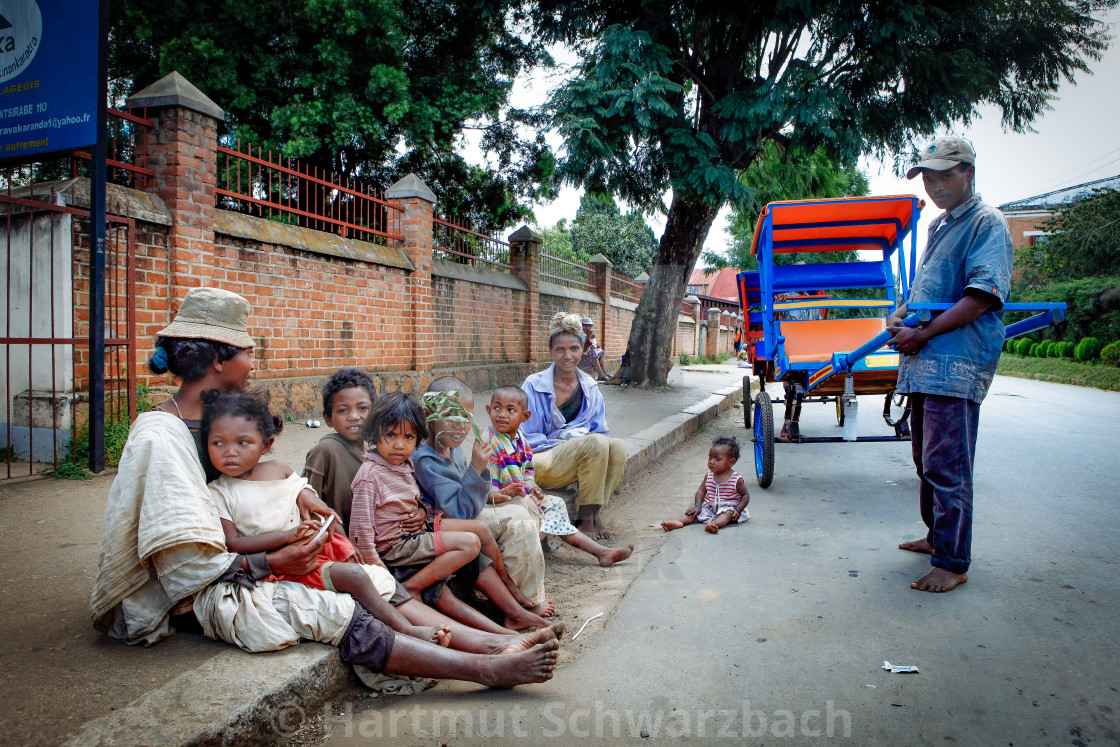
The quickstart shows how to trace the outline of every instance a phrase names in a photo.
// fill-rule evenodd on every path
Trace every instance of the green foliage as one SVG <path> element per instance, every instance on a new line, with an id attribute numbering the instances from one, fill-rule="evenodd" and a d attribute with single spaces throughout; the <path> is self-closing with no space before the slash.
<path id="1" fill-rule="evenodd" d="M 866 195 L 870 189 L 867 179 L 853 158 L 845 161 L 830 156 L 823 146 L 808 154 L 802 149 L 785 149 L 773 142 L 767 142 L 753 164 L 739 176 L 740 182 L 747 188 L 748 196 L 743 203 L 733 205 L 729 226 L 732 242 L 724 255 L 718 252 L 704 252 L 701 259 L 709 269 L 736 267 L 743 271 L 757 269 L 757 259 L 750 253 L 756 224 L 762 208 L 771 202 L 820 198 L 828 198 Z M 782 264 L 855 261 L 856 252 L 810 252 L 777 255 L 774 262 Z"/>
<path id="2" fill-rule="evenodd" d="M 692 356 L 687 353 L 681 353 L 679 356 L 679 360 L 681 365 L 691 365 L 693 361 Z"/>
<path id="3" fill-rule="evenodd" d="M 451 390 L 449 391 L 432 391 L 424 393 L 421 397 L 422 404 L 427 413 L 425 422 L 452 423 L 465 423 L 469 425 L 475 440 L 481 440 L 482 436 L 472 413 L 466 410 L 457 391 Z"/>
<path id="4" fill-rule="evenodd" d="M 1052 325 L 1047 332 L 1055 338 L 1075 340 L 1087 336 L 1093 336 L 1099 339 L 1120 339 L 1120 275 L 1113 275 L 1079 279 L 1057 283 L 1032 286 L 1017 284 L 1012 290 L 1012 301 L 1020 302 L 1035 301 L 1066 303 L 1065 321 Z M 1005 323 L 1010 323 L 1026 317 L 1029 313 L 1009 313 L 1005 315 Z"/>
<path id="5" fill-rule="evenodd" d="M 1003 351 L 1009 353 L 1014 353 L 1014 350 L 1016 342 L 1014 339 L 1007 339 L 1004 344 Z"/>
<path id="6" fill-rule="evenodd" d="M 1092 195 L 1060 210 L 1043 225 L 1042 229 L 1050 234 L 1044 240 L 1022 250 L 1021 260 L 1027 285 L 1035 285 L 1100 276 L 1120 276 L 1120 209 L 1120 191 L 1114 190 L 1095 190 Z"/>
<path id="7" fill-rule="evenodd" d="M 1120 369 L 1098 364 L 1089 364 L 1063 359 L 1033 359 L 1017 357 L 1001 357 L 997 369 L 997 374 L 1015 376 L 1031 379 L 1098 388 L 1103 390 L 1120 391 Z"/>
<path id="8" fill-rule="evenodd" d="M 592 257 L 596 254 L 602 254 L 612 262 L 614 271 L 619 272 L 631 278 L 651 269 L 658 244 L 653 232 L 646 223 L 640 212 L 632 212 L 622 215 L 614 199 L 609 195 L 597 196 L 587 193 L 583 197 L 570 231 L 572 251 L 578 256 Z"/>
<path id="9" fill-rule="evenodd" d="M 1044 350 L 1044 357 L 1053 358 L 1058 357 L 1058 343 L 1051 340 L 1043 342 Z"/>
<path id="10" fill-rule="evenodd" d="M 1061 354 L 1063 358 L 1074 359 L 1075 357 L 1076 344 L 1070 341 L 1063 341 L 1061 344 Z"/>
<path id="11" fill-rule="evenodd" d="M 1028 357 L 1038 357 L 1038 351 L 1042 344 L 1037 342 L 1032 342 L 1028 350 Z"/>
<path id="12" fill-rule="evenodd" d="M 1110 366 L 1120 367 L 1120 340 L 1116 340 L 1103 347 L 1100 354 L 1101 361 Z"/>
<path id="13" fill-rule="evenodd" d="M 1075 351 L 1075 357 L 1078 362 L 1090 362 L 1099 358 L 1102 349 L 1102 345 L 1096 337 L 1084 337 L 1077 345 Z"/>
<path id="14" fill-rule="evenodd" d="M 1016 339 L 1015 346 L 1015 352 L 1017 355 L 1024 356 L 1029 355 L 1030 348 L 1034 341 L 1027 337 Z"/>
<path id="15" fill-rule="evenodd" d="M 541 229 L 539 233 L 542 241 L 541 252 L 567 260 L 585 265 L 590 259 L 592 255 L 579 253 L 573 249 L 572 240 L 572 230 L 565 219 L 561 219 L 553 227 Z"/>
<path id="16" fill-rule="evenodd" d="M 110 77 L 124 81 L 128 94 L 177 69 L 226 111 L 227 133 L 306 164 L 385 186 L 414 171 L 439 195 L 442 212 L 471 221 L 480 231 L 501 228 L 530 217 L 527 201 L 555 196 L 556 163 L 543 137 L 544 116 L 509 106 L 512 81 L 520 71 L 550 61 L 541 44 L 523 30 L 521 12 L 500 0 L 438 0 L 426 3 L 398 3 L 387 0 L 201 0 L 189 3 L 148 0 L 123 0 L 111 3 Z M 489 167 L 472 166 L 456 152 L 467 133 L 475 136 L 488 158 Z"/>

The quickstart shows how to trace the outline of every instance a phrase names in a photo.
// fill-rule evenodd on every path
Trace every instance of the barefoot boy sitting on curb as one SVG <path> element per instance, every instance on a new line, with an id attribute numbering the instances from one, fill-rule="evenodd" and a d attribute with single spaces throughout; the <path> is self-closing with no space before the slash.
<path id="1" fill-rule="evenodd" d="M 706 524 L 706 531 L 714 534 L 731 522 L 742 523 L 750 518 L 747 508 L 750 499 L 745 481 L 740 474 L 732 469 L 740 454 L 738 443 L 734 438 L 722 437 L 714 440 L 708 454 L 708 471 L 694 497 L 694 504 L 686 510 L 683 518 L 660 523 L 665 532 L 678 529 L 695 522 Z"/>

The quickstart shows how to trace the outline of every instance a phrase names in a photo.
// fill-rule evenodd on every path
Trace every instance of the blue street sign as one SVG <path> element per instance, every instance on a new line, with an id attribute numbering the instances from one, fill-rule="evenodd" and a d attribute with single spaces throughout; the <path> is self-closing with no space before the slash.
<path id="1" fill-rule="evenodd" d="M 29 156 L 92 146 L 97 141 L 98 72 L 98 0 L 0 0 L 0 159 L 32 160 Z"/>

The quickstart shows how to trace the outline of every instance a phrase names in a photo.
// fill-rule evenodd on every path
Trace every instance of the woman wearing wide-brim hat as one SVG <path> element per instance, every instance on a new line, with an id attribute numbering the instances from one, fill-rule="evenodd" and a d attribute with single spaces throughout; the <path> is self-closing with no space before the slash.
<path id="1" fill-rule="evenodd" d="M 300 575 L 312 571 L 326 537 L 306 539 L 271 552 L 245 556 L 227 552 L 218 513 L 208 489 L 196 439 L 189 426 L 202 416 L 201 392 L 211 388 L 227 391 L 246 389 L 252 370 L 252 340 L 247 331 L 249 305 L 240 295 L 218 289 L 202 288 L 190 290 L 172 324 L 160 331 L 150 367 L 154 373 L 171 372 L 183 381 L 173 396 L 153 410 L 140 415 L 132 426 L 107 503 L 98 572 L 90 607 L 95 627 L 128 643 L 153 643 L 170 634 L 172 615 L 197 621 L 206 635 L 254 652 L 280 649 L 306 639 L 336 645 L 343 660 L 376 672 L 468 680 L 497 687 L 549 680 L 556 658 L 557 641 L 539 633 L 517 638 L 495 637 L 491 649 L 482 646 L 483 634 L 452 628 L 452 646 L 456 636 L 474 641 L 476 650 L 523 650 L 495 657 L 444 648 L 395 632 L 357 605 L 350 596 L 311 588 L 298 583 L 263 581 L 273 575 Z M 320 500 L 301 503 L 301 512 L 332 513 Z"/>

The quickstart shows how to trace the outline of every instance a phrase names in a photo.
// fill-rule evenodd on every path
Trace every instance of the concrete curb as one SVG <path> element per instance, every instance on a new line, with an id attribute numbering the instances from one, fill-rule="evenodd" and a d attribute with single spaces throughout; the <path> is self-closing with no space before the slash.
<path id="1" fill-rule="evenodd" d="M 141 744 L 159 747 L 182 745 L 253 745 L 273 740 L 296 731 L 304 717 L 349 683 L 352 674 L 339 658 L 334 647 L 306 641 L 283 651 L 254 655 L 232 648 L 198 667 L 189 671 L 117 711 L 87 723 L 65 744 L 69 747 L 92 747 Z M 743 399 L 741 386 L 732 386 L 718 390 L 704 400 L 626 439 L 629 451 L 623 479 L 630 478 Z"/>

